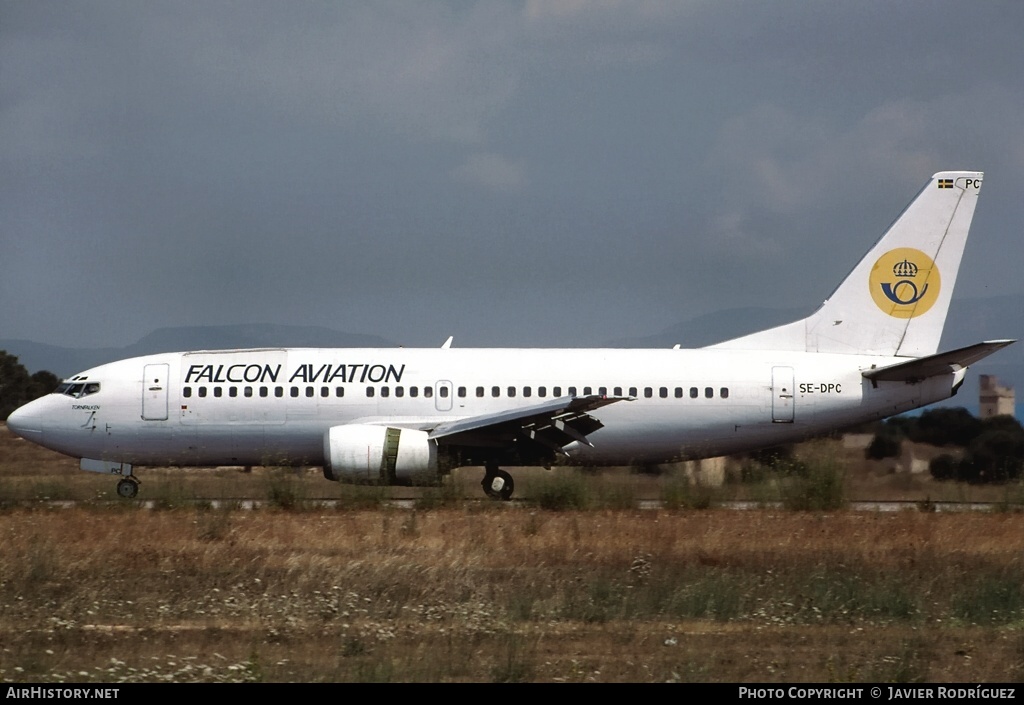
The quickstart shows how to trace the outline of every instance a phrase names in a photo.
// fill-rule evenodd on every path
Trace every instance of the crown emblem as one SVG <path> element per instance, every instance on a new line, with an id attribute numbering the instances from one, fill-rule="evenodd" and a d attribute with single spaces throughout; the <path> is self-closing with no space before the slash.
<path id="1" fill-rule="evenodd" d="M 897 263 L 892 270 L 895 276 L 903 278 L 912 278 L 916 276 L 919 269 L 917 265 L 906 259 Z"/>
<path id="2" fill-rule="evenodd" d="M 907 247 L 899 247 L 887 251 L 878 258 L 871 270 L 868 279 L 872 300 L 883 313 L 894 318 L 911 319 L 925 314 L 937 301 L 941 293 L 941 271 L 930 255 L 919 250 Z"/>

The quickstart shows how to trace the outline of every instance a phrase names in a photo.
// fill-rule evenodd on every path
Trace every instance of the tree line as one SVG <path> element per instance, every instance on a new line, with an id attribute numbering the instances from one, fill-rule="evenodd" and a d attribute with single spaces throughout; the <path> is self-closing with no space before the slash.
<path id="1" fill-rule="evenodd" d="M 54 373 L 47 371 L 40 371 L 30 374 L 24 366 L 19 362 L 18 357 L 10 354 L 5 350 L 0 350 L 0 420 L 6 420 L 10 413 L 20 406 L 53 391 L 61 381 Z"/>
<path id="2" fill-rule="evenodd" d="M 870 460 L 899 456 L 903 439 L 948 448 L 952 451 L 934 458 L 929 465 L 930 474 L 938 480 L 957 480 L 976 484 L 1003 483 L 1020 479 L 1024 473 L 1024 428 L 1014 416 L 1003 415 L 981 420 L 960 407 L 928 410 L 917 416 L 898 416 L 880 423 L 873 439 L 865 454 Z"/>

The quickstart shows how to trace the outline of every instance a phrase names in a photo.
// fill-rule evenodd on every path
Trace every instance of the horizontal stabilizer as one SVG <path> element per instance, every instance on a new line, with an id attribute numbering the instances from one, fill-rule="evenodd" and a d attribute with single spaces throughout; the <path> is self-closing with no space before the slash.
<path id="1" fill-rule="evenodd" d="M 968 366 L 1015 342 L 1014 340 L 997 340 L 983 342 L 955 350 L 914 359 L 885 367 L 866 370 L 862 373 L 864 377 L 873 381 L 894 381 L 915 382 L 931 377 L 955 372 Z"/>

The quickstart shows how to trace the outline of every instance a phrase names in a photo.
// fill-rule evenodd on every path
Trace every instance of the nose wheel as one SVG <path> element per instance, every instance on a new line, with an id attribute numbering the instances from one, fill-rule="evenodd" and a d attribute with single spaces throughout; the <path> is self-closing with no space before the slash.
<path id="1" fill-rule="evenodd" d="M 514 482 L 510 474 L 505 471 L 495 468 L 488 467 L 485 472 L 485 476 L 481 484 L 486 495 L 492 499 L 504 501 L 509 501 L 514 491 Z"/>
<path id="2" fill-rule="evenodd" d="M 125 477 L 118 482 L 117 487 L 117 495 L 123 498 L 130 499 L 137 497 L 139 487 L 139 483 L 137 479 L 133 477 Z"/>

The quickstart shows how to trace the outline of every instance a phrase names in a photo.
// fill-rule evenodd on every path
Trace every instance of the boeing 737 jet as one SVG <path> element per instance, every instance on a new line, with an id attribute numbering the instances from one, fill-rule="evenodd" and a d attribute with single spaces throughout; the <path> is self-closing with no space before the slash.
<path id="1" fill-rule="evenodd" d="M 995 340 L 940 353 L 938 346 L 983 177 L 981 172 L 951 171 L 936 174 L 817 312 L 802 320 L 700 349 L 452 349 L 449 342 L 435 349 L 259 349 L 180 352 L 145 356 L 98 366 L 66 379 L 55 391 L 16 410 L 8 419 L 9 428 L 23 438 L 79 459 L 81 469 L 120 476 L 117 493 L 130 499 L 138 493 L 138 466 L 320 465 L 327 480 L 403 484 L 434 481 L 460 466 L 483 466 L 483 490 L 491 497 L 509 499 L 514 482 L 506 467 L 660 463 L 730 454 L 797 440 L 840 427 L 893 415 L 951 397 L 963 383 L 967 366 L 1015 341 Z"/>

